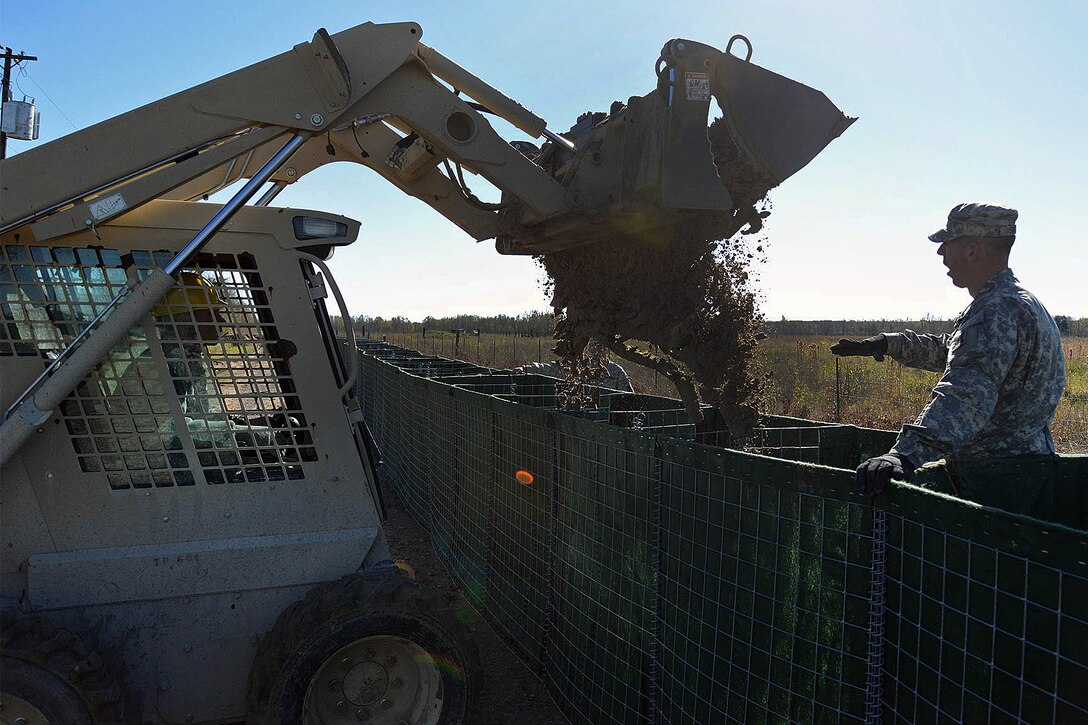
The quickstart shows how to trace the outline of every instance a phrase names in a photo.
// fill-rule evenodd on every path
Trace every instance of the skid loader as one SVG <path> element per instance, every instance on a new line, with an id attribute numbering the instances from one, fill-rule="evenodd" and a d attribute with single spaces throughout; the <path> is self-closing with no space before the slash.
<path id="1" fill-rule="evenodd" d="M 269 206 L 276 193 L 323 164 L 345 160 L 370 167 L 399 189 L 436 209 L 478 240 L 494 238 L 500 253 L 534 254 L 593 241 L 613 220 L 638 217 L 644 224 L 672 225 L 701 210 L 730 210 L 735 204 L 715 174 L 706 133 L 711 98 L 718 99 L 743 162 L 777 184 L 803 166 L 850 123 L 821 93 L 734 56 L 685 39 L 669 41 L 656 65 L 657 85 L 650 93 L 584 117 L 564 135 L 552 131 L 542 119 L 425 44 L 417 23 L 366 24 L 332 35 L 323 30 L 289 51 L 0 162 L 0 304 L 2 523 L 0 714 L 6 723 L 215 723 L 458 723 L 470 718 L 478 660 L 466 629 L 448 604 L 394 567 L 382 530 L 383 508 L 375 476 L 379 456 L 364 426 L 354 391 L 359 366 L 354 339 L 338 348 L 328 310 L 351 317 L 327 264 L 336 249 L 356 240 L 360 223 L 332 213 Z M 479 174 L 503 192 L 500 203 L 484 203 L 467 189 L 463 174 Z M 499 115 L 540 143 L 502 140 L 486 115 Z M 228 187 L 236 190 L 224 204 L 207 203 L 208 196 Z"/>

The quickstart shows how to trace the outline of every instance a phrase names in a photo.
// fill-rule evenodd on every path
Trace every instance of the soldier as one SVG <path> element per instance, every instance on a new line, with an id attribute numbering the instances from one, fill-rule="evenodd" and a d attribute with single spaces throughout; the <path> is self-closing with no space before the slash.
<path id="1" fill-rule="evenodd" d="M 621 392 L 633 392 L 633 386 L 629 377 L 623 367 L 610 360 L 605 363 L 605 369 L 598 378 L 588 381 L 592 385 L 596 385 L 604 388 Z M 515 372 L 536 374 L 559 378 L 563 378 L 564 374 L 560 365 L 556 362 L 531 362 L 515 368 Z"/>
<path id="2" fill-rule="evenodd" d="M 161 342 L 161 346 L 184 417 L 186 426 L 197 448 L 233 449 L 239 446 L 273 448 L 291 443 L 290 427 L 299 428 L 298 420 L 281 412 L 271 412 L 262 416 L 248 417 L 241 411 L 234 413 L 223 409 L 224 397 L 219 388 L 219 381 L 206 348 L 220 343 L 221 329 L 226 323 L 227 305 L 209 281 L 196 272 L 185 271 L 180 274 L 180 285 L 169 290 L 152 312 Z M 227 398 L 242 400 L 246 397 L 235 392 Z M 262 451 L 265 457 L 275 459 L 275 453 Z M 228 381 L 235 382 L 233 373 L 228 376 Z"/>
<path id="3" fill-rule="evenodd" d="M 589 374 L 582 382 L 621 392 L 634 392 L 632 382 L 623 367 L 609 359 L 608 350 L 592 337 L 587 344 L 582 361 Z M 568 377 L 559 362 L 533 362 L 515 368 L 515 372 L 538 374 L 552 377 L 563 378 Z"/>
<path id="4" fill-rule="evenodd" d="M 196 272 L 185 271 L 180 274 L 180 285 L 169 290 L 151 313 L 159 328 L 163 353 L 168 365 L 176 392 L 183 410 L 187 416 L 220 412 L 215 375 L 208 361 L 205 346 L 219 342 L 219 327 L 224 321 L 225 304 L 217 292 L 206 279 Z"/>
<path id="5" fill-rule="evenodd" d="M 1044 306 L 1019 284 L 1008 264 L 1018 213 L 1014 209 L 985 203 L 965 203 L 952 208 L 945 228 L 930 235 L 954 285 L 968 290 L 974 301 L 956 318 L 952 334 L 884 333 L 860 341 L 841 339 L 830 351 L 839 356 L 871 356 L 880 362 L 887 354 L 906 366 L 943 372 L 930 401 L 913 424 L 904 425 L 894 447 L 884 455 L 869 459 L 857 468 L 856 488 L 869 495 L 879 494 L 891 478 L 907 480 L 918 465 L 943 458 L 953 462 L 989 460 L 1029 454 L 1055 454 L 1055 448 L 1049 426 L 1065 386 L 1065 365 L 1059 330 Z"/>

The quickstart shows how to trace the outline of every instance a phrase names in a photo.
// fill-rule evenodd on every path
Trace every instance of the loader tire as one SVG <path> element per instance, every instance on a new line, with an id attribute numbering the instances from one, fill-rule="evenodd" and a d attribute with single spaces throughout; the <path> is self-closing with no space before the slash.
<path id="1" fill-rule="evenodd" d="M 453 725 L 466 722 L 475 695 L 478 656 L 474 641 L 453 610 L 437 593 L 394 572 L 351 575 L 313 588 L 305 598 L 286 609 L 260 644 L 250 675 L 247 697 L 247 722 L 251 725 L 282 725 L 302 723 L 369 723 L 373 725 Z"/>
<path id="2" fill-rule="evenodd" d="M 100 725 L 122 722 L 123 706 L 121 691 L 99 655 L 93 651 L 73 632 L 56 628 L 43 618 L 22 616 L 5 610 L 0 616 L 0 667 L 3 673 L 0 689 L 0 701 L 5 722 L 17 722 L 20 717 L 29 725 Z"/>

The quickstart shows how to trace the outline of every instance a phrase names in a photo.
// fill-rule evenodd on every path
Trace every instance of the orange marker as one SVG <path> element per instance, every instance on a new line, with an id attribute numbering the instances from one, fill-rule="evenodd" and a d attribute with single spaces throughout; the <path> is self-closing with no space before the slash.
<path id="1" fill-rule="evenodd" d="M 530 485 L 535 481 L 533 474 L 527 471 L 523 470 L 518 470 L 515 475 L 516 480 L 523 485 Z"/>

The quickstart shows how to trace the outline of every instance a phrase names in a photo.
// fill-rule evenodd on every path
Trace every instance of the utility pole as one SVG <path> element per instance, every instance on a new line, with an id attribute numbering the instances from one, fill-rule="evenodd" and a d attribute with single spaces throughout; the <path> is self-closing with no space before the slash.
<path id="1" fill-rule="evenodd" d="M 10 76 L 13 62 L 36 61 L 38 57 L 21 54 L 13 54 L 11 47 L 4 47 L 4 61 L 2 83 L 2 97 L 0 97 L 0 103 L 6 103 L 10 98 Z M 0 130 L 0 159 L 6 159 L 7 134 Z"/>

